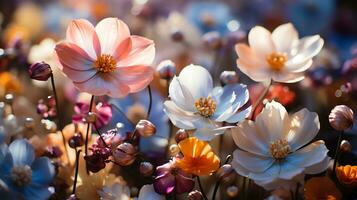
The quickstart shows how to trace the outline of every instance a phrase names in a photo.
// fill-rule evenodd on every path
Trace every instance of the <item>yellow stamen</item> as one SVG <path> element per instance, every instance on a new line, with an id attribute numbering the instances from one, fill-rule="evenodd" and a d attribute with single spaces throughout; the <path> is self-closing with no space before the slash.
<path id="1" fill-rule="evenodd" d="M 97 71 L 106 73 L 108 72 L 112 72 L 116 69 L 116 65 L 117 63 L 115 59 L 111 55 L 107 54 L 103 54 L 99 56 L 95 62 L 94 65 L 97 70 Z"/>
<path id="2" fill-rule="evenodd" d="M 267 56 L 266 60 L 270 66 L 272 70 L 276 71 L 280 71 L 284 66 L 286 61 L 287 61 L 287 57 L 284 53 L 274 52 Z"/>
<path id="3" fill-rule="evenodd" d="M 271 156 L 278 160 L 281 159 L 285 158 L 291 151 L 291 148 L 286 139 L 280 139 L 276 141 L 271 143 L 269 148 L 269 152 Z"/>
<path id="4" fill-rule="evenodd" d="M 216 102 L 210 97 L 206 97 L 208 98 L 201 98 L 195 101 L 195 105 L 196 109 L 200 115 L 204 116 L 202 117 L 207 117 L 207 118 L 213 115 L 216 109 Z"/>

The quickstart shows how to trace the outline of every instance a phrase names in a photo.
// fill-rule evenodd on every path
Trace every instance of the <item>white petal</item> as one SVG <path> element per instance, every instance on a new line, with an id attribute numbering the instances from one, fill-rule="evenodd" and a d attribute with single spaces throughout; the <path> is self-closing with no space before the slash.
<path id="1" fill-rule="evenodd" d="M 229 123 L 236 123 L 241 121 L 249 117 L 250 114 L 252 109 L 252 106 L 250 106 L 244 110 L 240 111 L 237 113 L 233 115 L 226 120 L 225 121 Z"/>
<path id="2" fill-rule="evenodd" d="M 272 166 L 275 161 L 273 158 L 269 157 L 265 157 L 254 154 L 247 152 L 239 150 L 236 150 L 235 153 L 235 160 L 241 165 L 252 173 L 260 173 L 264 172 L 269 168 Z"/>
<path id="3" fill-rule="evenodd" d="M 264 181 L 273 180 L 277 178 L 279 174 L 281 169 L 280 168 L 280 164 L 278 163 L 274 163 L 274 164 L 270 166 L 267 170 L 261 173 L 250 173 L 248 177 L 256 181 Z"/>
<path id="4" fill-rule="evenodd" d="M 282 72 L 273 73 L 272 78 L 275 82 L 288 83 L 293 83 L 298 82 L 304 79 L 305 78 L 304 73 L 292 73 L 284 71 L 280 71 Z"/>
<path id="5" fill-rule="evenodd" d="M 298 43 L 299 42 L 298 33 L 295 28 L 291 23 L 287 23 L 279 26 L 272 32 L 272 39 L 278 52 L 284 52 L 289 53 L 292 47 Z"/>
<path id="6" fill-rule="evenodd" d="M 313 143 L 293 153 L 286 157 L 286 162 L 294 166 L 299 167 L 305 168 L 314 165 L 323 161 L 324 161 L 327 156 L 328 149 L 326 147 L 323 141 L 321 140 Z M 327 168 L 323 168 L 319 170 L 317 170 L 321 172 L 325 170 Z"/>
<path id="7" fill-rule="evenodd" d="M 256 26 L 249 31 L 248 38 L 249 44 L 253 51 L 257 53 L 260 56 L 258 57 L 264 58 L 271 53 L 275 51 L 275 47 L 272 39 L 271 34 L 268 30 L 263 27 L 259 26 Z"/>
<path id="8" fill-rule="evenodd" d="M 190 130 L 198 128 L 197 127 L 197 125 L 201 119 L 201 117 L 194 114 L 190 112 L 185 111 L 180 108 L 172 101 L 165 101 L 164 104 L 164 110 L 165 112 L 168 116 L 173 124 L 177 127 Z"/>
<path id="9" fill-rule="evenodd" d="M 153 185 L 144 185 L 140 190 L 138 198 L 138 200 L 148 200 L 146 199 L 155 200 L 164 200 L 165 198 L 164 196 L 160 195 L 154 191 Z"/>
<path id="10" fill-rule="evenodd" d="M 244 150 L 261 156 L 265 156 L 270 157 L 270 156 L 268 152 L 269 145 L 268 147 L 268 142 L 270 139 L 269 135 L 265 133 L 259 131 L 259 129 L 255 126 L 254 122 L 249 120 L 245 120 L 237 125 L 237 127 L 233 129 L 232 130 L 231 134 L 233 139 L 235 143 L 239 148 Z"/>
<path id="11" fill-rule="evenodd" d="M 290 130 L 287 136 L 287 139 L 293 151 L 295 151 L 309 142 L 316 136 L 320 128 L 320 125 L 318 116 L 315 112 L 311 112 L 305 108 L 297 112 L 290 117 Z"/>
<path id="12" fill-rule="evenodd" d="M 301 39 L 300 40 L 298 44 L 292 49 L 291 54 L 292 58 L 285 64 L 289 65 L 292 63 L 297 63 L 299 62 L 308 60 L 317 55 L 323 47 L 324 41 L 319 35 L 316 35 L 312 36 L 308 36 Z"/>
<path id="13" fill-rule="evenodd" d="M 194 106 L 194 103 L 195 101 L 188 88 L 183 84 L 179 80 L 176 76 L 175 76 L 171 82 L 169 88 L 169 95 L 172 101 L 174 101 L 176 105 L 183 109 L 187 111 L 195 112 L 196 110 Z"/>
<path id="14" fill-rule="evenodd" d="M 281 165 L 280 175 L 279 173 L 279 178 L 287 180 L 289 180 L 298 175 L 303 173 L 305 168 L 303 167 L 294 165 L 288 162 L 282 161 L 280 167 Z"/>
<path id="15" fill-rule="evenodd" d="M 207 69 L 203 68 L 202 66 L 194 65 L 190 65 L 185 67 L 180 73 L 178 77 L 179 80 L 182 85 L 188 89 L 194 99 L 196 100 L 202 97 L 205 98 L 210 94 L 213 88 L 213 83 L 212 78 L 210 74 Z"/>
<path id="16" fill-rule="evenodd" d="M 23 166 L 26 165 L 31 166 L 35 158 L 35 153 L 33 147 L 24 139 L 18 139 L 14 141 L 9 145 L 9 150 L 12 156 L 14 166 L 15 165 Z"/>
<path id="17" fill-rule="evenodd" d="M 286 62 L 284 67 L 283 70 L 290 73 L 296 73 L 303 72 L 310 68 L 313 62 L 312 59 L 304 60 L 297 60 L 295 59 L 290 62 L 289 60 Z"/>
<path id="18" fill-rule="evenodd" d="M 206 141 L 210 141 L 217 136 L 225 133 L 226 130 L 235 127 L 233 126 L 217 127 L 217 126 L 210 124 L 208 123 L 210 123 L 208 119 L 204 120 L 201 121 L 204 122 L 200 125 L 203 127 L 197 129 L 193 134 L 193 136 L 201 140 Z M 203 125 L 205 126 L 202 126 Z"/>
<path id="19" fill-rule="evenodd" d="M 242 176 L 247 177 L 249 176 L 249 170 L 245 168 L 240 164 L 239 163 L 236 158 L 239 156 L 237 155 L 239 150 L 235 150 L 233 153 L 233 159 L 231 163 L 232 166 L 238 174 Z"/>
<path id="20" fill-rule="evenodd" d="M 272 190 L 281 188 L 285 189 L 289 191 L 292 190 L 293 192 L 296 188 L 296 186 L 299 182 L 300 185 L 303 185 L 304 181 L 304 175 L 299 175 L 290 180 L 286 180 L 278 178 L 273 180 L 263 181 L 255 181 L 256 184 L 261 186 L 265 188 L 264 189 L 268 190 Z"/>
<path id="21" fill-rule="evenodd" d="M 329 158 L 331 157 L 326 156 L 324 160 L 318 163 L 308 167 L 305 169 L 305 173 L 308 174 L 317 174 L 322 172 L 323 171 L 327 170 L 328 167 L 331 159 Z"/>
<path id="22" fill-rule="evenodd" d="M 279 139 L 284 139 L 287 133 L 288 133 L 289 126 L 289 117 L 287 112 L 284 106 L 283 107 L 280 103 L 273 101 L 268 103 L 267 103 L 261 113 L 257 116 L 256 120 L 256 124 L 261 132 L 266 134 L 270 136 L 270 140 L 265 141 L 268 143 L 273 142 Z"/>

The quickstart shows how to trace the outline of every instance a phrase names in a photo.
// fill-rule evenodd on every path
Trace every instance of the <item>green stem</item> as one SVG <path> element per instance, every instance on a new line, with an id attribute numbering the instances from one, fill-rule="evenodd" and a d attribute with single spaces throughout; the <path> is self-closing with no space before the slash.
<path id="1" fill-rule="evenodd" d="M 252 110 L 250 115 L 248 119 L 252 119 L 254 115 L 255 111 L 261 102 L 262 102 L 269 91 L 270 88 L 273 83 L 272 79 L 269 84 L 264 90 L 261 94 L 258 99 L 254 104 L 252 107 Z"/>

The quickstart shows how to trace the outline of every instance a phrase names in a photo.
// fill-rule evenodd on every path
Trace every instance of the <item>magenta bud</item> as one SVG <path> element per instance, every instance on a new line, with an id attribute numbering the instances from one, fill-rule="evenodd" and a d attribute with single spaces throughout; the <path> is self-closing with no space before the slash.
<path id="1" fill-rule="evenodd" d="M 42 81 L 47 81 L 50 77 L 52 75 L 52 71 L 50 65 L 44 62 L 38 62 L 34 63 L 29 67 L 28 72 L 30 76 L 30 78 L 35 80 Z"/>
<path id="2" fill-rule="evenodd" d="M 156 129 L 155 125 L 150 122 L 151 121 L 145 120 L 141 120 L 137 123 L 136 128 L 136 130 L 141 136 L 145 137 L 149 137 L 155 134 L 156 133 Z"/>
<path id="3" fill-rule="evenodd" d="M 113 154 L 114 159 L 119 165 L 126 166 L 130 165 L 135 161 L 136 157 L 136 150 L 134 146 L 132 144 L 128 143 L 121 143 L 116 149 Z"/>
<path id="4" fill-rule="evenodd" d="M 157 70 L 160 76 L 160 78 L 168 80 L 169 79 L 173 78 L 176 73 L 176 66 L 174 62 L 170 60 L 162 60 L 157 67 Z"/>
<path id="5" fill-rule="evenodd" d="M 154 166 L 149 162 L 141 162 L 139 168 L 140 173 L 145 176 L 151 176 L 149 175 L 153 174 L 154 170 Z"/>
<path id="6" fill-rule="evenodd" d="M 70 147 L 75 149 L 76 148 L 84 145 L 84 140 L 82 134 L 78 133 L 75 133 L 69 140 L 69 145 Z"/>

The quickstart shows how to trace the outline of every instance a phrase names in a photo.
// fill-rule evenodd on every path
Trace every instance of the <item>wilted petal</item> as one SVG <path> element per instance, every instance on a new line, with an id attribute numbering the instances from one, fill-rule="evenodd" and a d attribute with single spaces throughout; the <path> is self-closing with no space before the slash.
<path id="1" fill-rule="evenodd" d="M 170 172 L 166 172 L 166 173 L 160 176 L 161 177 L 156 177 L 154 181 L 153 186 L 156 192 L 160 194 L 168 194 L 172 192 L 174 190 L 175 186 L 175 176 L 173 176 Z"/>

